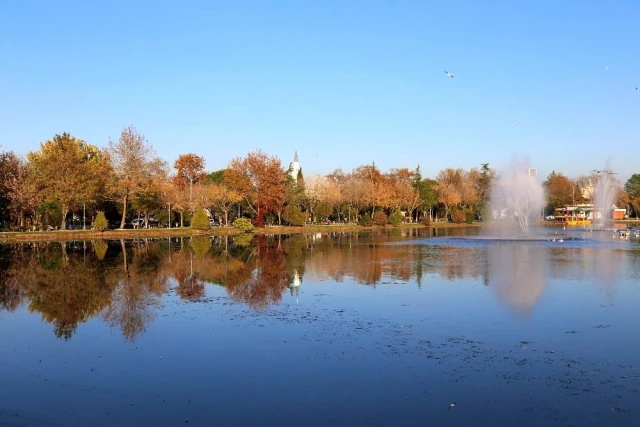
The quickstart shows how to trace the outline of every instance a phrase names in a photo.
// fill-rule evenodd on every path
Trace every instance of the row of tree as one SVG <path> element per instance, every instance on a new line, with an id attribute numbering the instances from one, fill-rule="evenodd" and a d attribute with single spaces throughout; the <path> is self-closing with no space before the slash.
<path id="1" fill-rule="evenodd" d="M 29 152 L 25 160 L 10 152 L 0 154 L 0 221 L 3 228 L 24 229 L 51 227 L 66 228 L 71 213 L 77 218 L 82 211 L 89 219 L 99 210 L 105 211 L 109 219 L 123 229 L 133 215 L 143 218 L 146 225 L 152 217 L 169 224 L 173 214 L 178 214 L 180 226 L 199 208 L 226 224 L 234 217 L 243 216 L 251 218 L 256 225 L 285 223 L 295 225 L 322 221 L 365 222 L 377 219 L 386 222 L 388 213 L 402 213 L 395 217 L 413 221 L 438 218 L 473 218 L 481 215 L 490 199 L 491 186 L 496 174 L 485 162 L 481 168 L 468 170 L 448 168 L 441 170 L 434 179 L 423 178 L 419 166 L 415 170 L 403 168 L 382 172 L 374 164 L 358 166 L 348 173 L 338 169 L 327 175 L 304 177 L 301 171 L 294 177 L 277 157 L 258 151 L 231 160 L 227 168 L 207 173 L 204 158 L 192 153 L 180 155 L 171 169 L 166 161 L 156 156 L 155 150 L 132 125 L 124 128 L 118 140 L 111 141 L 102 149 L 65 133 L 41 143 L 38 151 Z M 545 183 L 550 209 L 589 198 L 585 190 L 591 181 L 589 176 L 572 180 L 553 171 Z M 630 205 L 636 212 L 640 212 L 640 175 L 634 175 L 619 192 L 618 203 L 622 206 Z"/>
<path id="2" fill-rule="evenodd" d="M 640 213 L 640 174 L 633 174 L 623 185 L 615 179 L 613 174 L 609 171 L 593 171 L 591 174 L 572 179 L 560 173 L 553 171 L 548 176 L 544 184 L 548 203 L 547 212 L 552 213 L 554 209 L 586 203 L 593 203 L 601 180 L 606 179 L 613 188 L 613 202 L 616 206 L 627 209 L 629 213 L 637 218 Z"/>

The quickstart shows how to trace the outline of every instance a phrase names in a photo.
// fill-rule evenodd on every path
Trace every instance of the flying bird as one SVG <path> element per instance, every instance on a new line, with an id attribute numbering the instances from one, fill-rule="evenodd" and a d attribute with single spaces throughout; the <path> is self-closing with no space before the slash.
<path id="1" fill-rule="evenodd" d="M 521 117 L 518 122 L 519 124 L 523 123 L 524 119 L 525 118 Z"/>
<path id="2" fill-rule="evenodd" d="M 607 64 L 605 67 L 605 70 L 609 70 L 610 68 L 609 64 L 608 66 Z"/>
<path id="3" fill-rule="evenodd" d="M 640 86 L 638 86 L 634 89 L 636 90 L 640 90 Z"/>
<path id="4" fill-rule="evenodd" d="M 448 77 L 453 79 L 454 78 L 453 74 L 447 71 L 444 71 L 444 72 L 447 78 Z"/>

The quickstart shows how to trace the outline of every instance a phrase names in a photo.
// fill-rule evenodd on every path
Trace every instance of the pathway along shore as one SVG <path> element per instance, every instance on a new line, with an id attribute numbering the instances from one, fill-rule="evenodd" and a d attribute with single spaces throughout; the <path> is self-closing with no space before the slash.
<path id="1" fill-rule="evenodd" d="M 150 238 L 161 238 L 195 236 L 233 236 L 241 233 L 237 228 L 230 227 L 215 227 L 205 231 L 195 230 L 187 227 L 183 228 L 117 229 L 100 232 L 91 230 L 65 230 L 43 231 L 11 232 L 0 232 L 0 243 L 48 241 L 99 240 L 112 240 Z M 338 232 L 353 232 L 402 228 L 449 228 L 474 226 L 483 225 L 479 223 L 470 224 L 434 223 L 430 226 L 414 223 L 407 223 L 396 227 L 389 225 L 385 227 L 379 226 L 366 227 L 355 224 L 347 224 L 318 225 L 297 227 L 287 226 L 271 226 L 255 228 L 253 234 L 260 235 L 275 235 Z"/>

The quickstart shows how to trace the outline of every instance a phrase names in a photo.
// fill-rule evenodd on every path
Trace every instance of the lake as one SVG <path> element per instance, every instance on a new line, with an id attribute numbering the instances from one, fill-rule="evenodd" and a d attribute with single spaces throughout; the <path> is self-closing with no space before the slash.
<path id="1" fill-rule="evenodd" d="M 287 425 L 442 426 L 604 426 L 639 426 L 640 416 L 640 243 L 614 238 L 610 232 L 562 231 L 543 229 L 530 241 L 486 239 L 480 229 L 396 229 L 384 232 L 269 236 L 211 237 L 0 245 L 0 426 L 283 426 Z"/>

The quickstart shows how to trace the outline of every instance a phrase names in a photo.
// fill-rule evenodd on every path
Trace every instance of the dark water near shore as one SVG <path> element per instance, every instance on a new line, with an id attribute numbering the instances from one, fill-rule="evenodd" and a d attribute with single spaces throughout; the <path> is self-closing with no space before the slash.
<path id="1" fill-rule="evenodd" d="M 566 426 L 640 426 L 640 243 L 616 240 L 608 233 L 574 233 L 562 243 L 547 240 L 504 242 L 465 237 L 465 229 L 440 230 L 435 238 L 425 229 L 375 234 L 319 234 L 284 237 L 164 239 L 132 241 L 41 243 L 0 246 L 0 426 L 273 426 L 301 425 L 432 426 Z"/>

